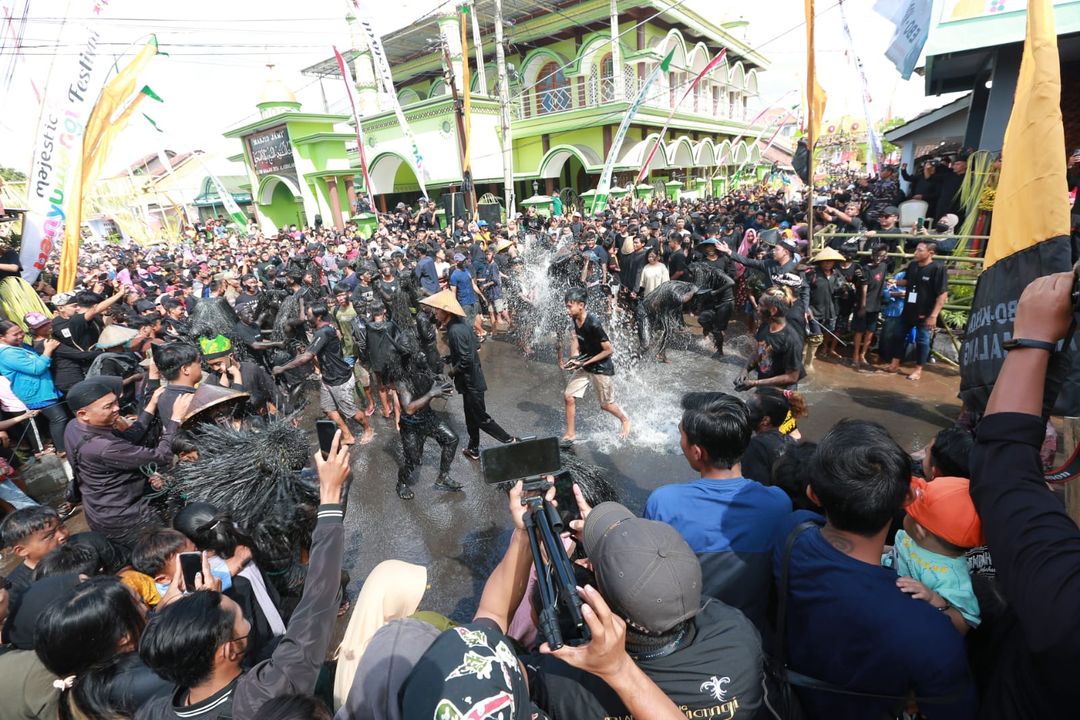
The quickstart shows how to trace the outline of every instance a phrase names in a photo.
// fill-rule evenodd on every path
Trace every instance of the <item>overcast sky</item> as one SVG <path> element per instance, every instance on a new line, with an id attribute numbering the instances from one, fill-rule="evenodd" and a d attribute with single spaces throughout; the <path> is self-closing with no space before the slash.
<path id="1" fill-rule="evenodd" d="M 303 77 L 299 70 L 331 55 L 331 46 L 348 47 L 344 0 L 306 0 L 302 3 L 260 0 L 110 0 L 98 23 L 104 51 L 118 55 L 153 31 L 167 56 L 155 59 L 143 80 L 166 101 L 160 105 L 147 101 L 143 107 L 167 133 L 158 135 L 138 116 L 115 146 L 105 170 L 117 171 L 144 154 L 164 146 L 179 152 L 199 148 L 211 154 L 211 167 L 220 174 L 237 170 L 222 158 L 240 151 L 239 142 L 222 138 L 222 131 L 258 117 L 254 107 L 267 72 L 265 65 L 271 62 L 308 110 L 322 111 L 322 90 L 334 106 L 345 101 L 340 82 Z M 23 40 L 22 56 L 5 90 L 6 79 L 0 74 L 0 138 L 0 164 L 28 171 L 39 110 L 31 83 L 44 88 L 54 53 L 77 54 L 78 48 L 56 45 L 65 6 L 69 23 L 82 22 L 88 15 L 93 0 L 33 1 Z M 802 0 L 761 0 L 737 3 L 726 0 L 684 0 L 705 17 L 719 21 L 746 17 L 748 42 L 773 62 L 769 70 L 760 76 L 760 91 L 766 102 L 804 83 L 805 53 Z M 919 75 L 905 83 L 884 55 L 893 26 L 872 11 L 872 0 L 846 0 L 847 17 L 869 80 L 874 118 L 891 114 L 909 118 L 946 100 L 940 97 L 924 98 Z M 840 12 L 834 0 L 818 0 L 818 75 L 829 96 L 827 118 L 862 114 L 860 84 L 841 29 Z M 384 33 L 412 23 L 441 4 L 443 0 L 396 0 L 390 3 L 370 3 L 377 28 Z M 24 0 L 0 0 L 0 7 L 19 15 Z M 11 38 L 8 33 L 0 67 L 9 70 Z"/>

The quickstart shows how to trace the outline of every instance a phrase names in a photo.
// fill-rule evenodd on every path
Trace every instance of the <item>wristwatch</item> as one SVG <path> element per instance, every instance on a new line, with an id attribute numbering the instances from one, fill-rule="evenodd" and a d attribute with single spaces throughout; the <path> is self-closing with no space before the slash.
<path id="1" fill-rule="evenodd" d="M 1001 344 L 1006 351 L 1018 348 L 1031 348 L 1045 350 L 1049 352 L 1054 352 L 1057 348 L 1057 343 L 1053 342 L 1023 338 L 1017 338 L 1013 337 Z"/>

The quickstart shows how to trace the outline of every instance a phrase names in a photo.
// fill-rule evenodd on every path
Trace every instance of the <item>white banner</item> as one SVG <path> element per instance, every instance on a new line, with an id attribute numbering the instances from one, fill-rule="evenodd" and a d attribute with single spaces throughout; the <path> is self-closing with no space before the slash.
<path id="1" fill-rule="evenodd" d="M 594 203 L 592 211 L 594 215 L 598 215 L 606 209 L 610 188 L 613 167 L 633 118 L 645 100 L 653 84 L 661 72 L 667 72 L 675 51 L 671 51 L 650 73 L 645 79 L 638 95 L 627 110 L 621 123 L 614 137 L 595 192 Z M 661 142 L 662 138 L 658 137 L 657 142 Z"/>
<path id="2" fill-rule="evenodd" d="M 58 46 L 77 48 L 74 54 L 56 54 L 50 69 L 27 187 L 28 205 L 24 219 L 20 257 L 23 278 L 31 283 L 36 280 L 53 250 L 57 239 L 63 237 L 66 197 L 69 179 L 81 173 L 83 148 L 82 137 L 91 112 L 95 105 L 112 63 L 111 58 L 98 49 L 99 33 L 90 25 L 69 20 L 62 26 Z M 100 17 L 101 0 L 86 0 L 77 4 L 71 12 L 73 17 Z"/>
<path id="3" fill-rule="evenodd" d="M 415 137 L 402 110 L 395 91 L 390 67 L 380 39 L 369 20 L 361 17 L 359 23 L 367 37 L 368 44 L 374 63 L 375 71 L 384 92 L 390 100 L 401 130 L 410 145 L 416 167 L 416 175 L 423 197 L 428 197 L 425 184 L 426 174 L 423 159 L 418 147 Z M 360 11 L 359 3 L 354 1 L 354 5 Z"/>
<path id="4" fill-rule="evenodd" d="M 928 37 L 931 18 L 932 0 L 877 0 L 874 10 L 893 23 L 896 29 L 885 54 L 888 59 L 894 64 L 904 80 L 910 79 Z"/>

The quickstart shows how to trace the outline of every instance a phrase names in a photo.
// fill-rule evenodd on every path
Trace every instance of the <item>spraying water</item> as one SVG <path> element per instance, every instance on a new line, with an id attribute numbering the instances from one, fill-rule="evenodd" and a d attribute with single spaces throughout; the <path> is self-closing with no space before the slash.
<path id="1" fill-rule="evenodd" d="M 623 441 L 617 437 L 618 427 L 593 401 L 579 404 L 578 440 L 608 454 L 628 445 L 659 453 L 674 454 L 681 452 L 678 425 L 682 413 L 681 398 L 685 393 L 699 390 L 732 392 L 733 379 L 741 372 L 742 363 L 720 364 L 705 357 L 713 350 L 711 342 L 685 327 L 674 333 L 669 345 L 668 364 L 656 361 L 656 336 L 643 346 L 637 320 L 620 308 L 611 309 L 607 293 L 591 293 L 588 310 L 600 318 L 614 347 L 616 401 L 631 419 L 631 435 Z M 557 243 L 545 237 L 530 236 L 526 237 L 521 255 L 525 263 L 522 287 L 532 300 L 518 324 L 525 353 L 534 356 L 563 342 L 564 360 L 568 355 L 567 336 L 570 324 L 563 299 L 566 289 L 580 285 L 584 262 L 573 241 Z"/>

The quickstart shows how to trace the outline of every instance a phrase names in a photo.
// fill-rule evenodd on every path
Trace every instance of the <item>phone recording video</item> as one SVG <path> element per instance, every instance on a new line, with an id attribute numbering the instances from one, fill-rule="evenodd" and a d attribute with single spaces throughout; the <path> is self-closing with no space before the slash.
<path id="1" fill-rule="evenodd" d="M 200 552 L 183 552 L 178 556 L 186 589 L 190 592 L 195 590 L 196 579 L 196 575 L 202 572 L 202 556 Z"/>
<path id="2" fill-rule="evenodd" d="M 327 419 L 320 419 L 316 421 L 316 430 L 320 449 L 324 460 L 329 458 L 334 438 L 338 431 L 338 427 L 334 421 Z"/>

